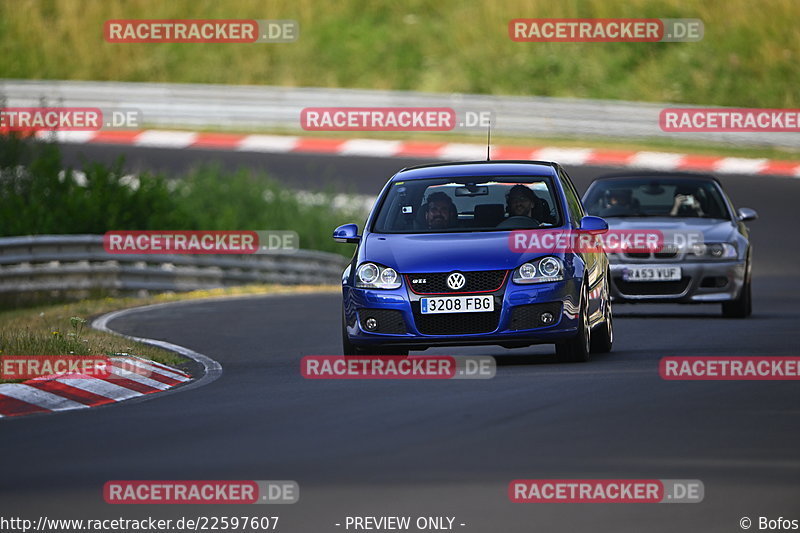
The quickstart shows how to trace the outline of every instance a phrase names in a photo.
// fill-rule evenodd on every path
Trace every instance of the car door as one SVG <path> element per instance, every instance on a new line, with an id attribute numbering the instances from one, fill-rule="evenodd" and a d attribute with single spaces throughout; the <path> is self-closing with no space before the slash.
<path id="1" fill-rule="evenodd" d="M 579 196 L 571 180 L 567 174 L 562 168 L 558 167 L 558 173 L 560 181 L 564 190 L 570 222 L 574 229 L 580 228 L 581 219 L 585 216 L 585 212 Z M 580 254 L 586 266 L 588 274 L 590 295 L 603 281 L 605 272 L 607 269 L 607 255 L 603 252 L 594 253 L 590 252 L 581 252 Z M 601 308 L 600 303 L 600 297 L 590 299 L 590 313 L 595 314 L 599 312 Z"/>

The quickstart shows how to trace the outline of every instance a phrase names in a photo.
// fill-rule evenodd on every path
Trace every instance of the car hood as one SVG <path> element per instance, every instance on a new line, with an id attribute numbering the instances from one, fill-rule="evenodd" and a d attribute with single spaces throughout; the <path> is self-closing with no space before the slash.
<path id="1" fill-rule="evenodd" d="M 506 270 L 515 268 L 525 262 L 548 254 L 540 252 L 534 253 L 521 253 L 512 251 L 509 245 L 509 236 L 512 232 L 485 232 L 438 234 L 368 234 L 363 250 L 362 260 L 375 262 L 391 267 L 404 274 L 411 273 L 441 272 L 455 270 L 471 271 L 480 270 Z"/>
<path id="2" fill-rule="evenodd" d="M 688 218 L 656 217 L 624 218 L 611 217 L 606 219 L 611 230 L 658 230 L 666 233 L 697 232 L 702 232 L 704 242 L 723 242 L 730 241 L 736 231 L 735 225 L 730 221 L 726 220 L 703 218 Z"/>

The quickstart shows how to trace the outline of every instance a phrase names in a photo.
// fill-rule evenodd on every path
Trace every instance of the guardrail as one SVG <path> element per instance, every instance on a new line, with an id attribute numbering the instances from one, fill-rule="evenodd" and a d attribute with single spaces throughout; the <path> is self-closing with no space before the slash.
<path id="1" fill-rule="evenodd" d="M 499 135 L 553 137 L 590 137 L 624 139 L 665 138 L 708 141 L 739 145 L 798 147 L 797 133 L 725 133 L 721 132 L 687 133 L 663 132 L 659 126 L 659 112 L 666 107 L 677 107 L 671 104 L 544 97 L 522 97 L 345 89 L 150 83 L 20 80 L 0 79 L 0 97 L 4 97 L 9 107 L 39 106 L 44 101 L 51 105 L 65 106 L 134 108 L 140 111 L 147 126 L 240 130 L 254 130 L 274 128 L 300 130 L 300 111 L 307 107 L 451 107 L 457 111 L 494 111 L 493 133 Z M 483 131 L 470 131 L 484 135 Z"/>
<path id="2" fill-rule="evenodd" d="M 5 301 L 21 300 L 33 293 L 46 294 L 51 297 L 108 294 L 145 294 L 151 292 L 184 291 L 260 283 L 295 284 L 312 284 L 339 283 L 347 260 L 338 254 L 305 250 L 281 251 L 265 254 L 219 255 L 200 255 L 110 254 L 103 249 L 103 235 L 41 235 L 0 238 L 0 298 Z"/>

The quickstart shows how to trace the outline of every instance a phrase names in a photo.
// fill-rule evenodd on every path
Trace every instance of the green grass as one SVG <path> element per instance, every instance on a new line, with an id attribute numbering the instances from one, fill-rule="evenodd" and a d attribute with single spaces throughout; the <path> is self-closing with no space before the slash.
<path id="1" fill-rule="evenodd" d="M 119 336 L 93 330 L 88 327 L 87 319 L 91 314 L 105 309 L 112 310 L 125 301 L 108 299 L 104 301 L 83 301 L 74 303 L 44 306 L 30 309 L 0 312 L 0 359 L 8 355 L 111 356 L 124 353 L 150 359 L 173 366 L 179 366 L 184 361 L 183 357 L 171 352 L 129 340 Z"/>
<path id="2" fill-rule="evenodd" d="M 24 2 L 0 0 L 0 71 L 5 78 L 138 81 L 338 87 L 520 95 L 540 95 L 757 107 L 800 108 L 800 93 L 797 89 L 797 65 L 800 61 L 799 2 L 795 0 L 583 0 L 501 0 L 494 2 L 447 0 L 408 0 L 403 2 L 283 0 L 246 0 L 102 1 L 46 0 Z M 102 40 L 103 21 L 114 18 L 152 19 L 211 18 L 295 19 L 301 23 L 298 42 L 281 44 L 111 44 Z M 704 40 L 696 43 L 516 43 L 506 35 L 510 19 L 551 17 L 699 18 L 705 22 Z"/>

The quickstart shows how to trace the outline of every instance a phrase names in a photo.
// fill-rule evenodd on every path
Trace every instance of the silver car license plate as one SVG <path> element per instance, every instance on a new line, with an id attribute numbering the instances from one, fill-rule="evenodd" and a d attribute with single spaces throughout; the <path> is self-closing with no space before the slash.
<path id="1" fill-rule="evenodd" d="M 641 266 L 626 267 L 623 271 L 623 280 L 630 282 L 674 281 L 681 280 L 681 267 L 663 267 Z"/>

